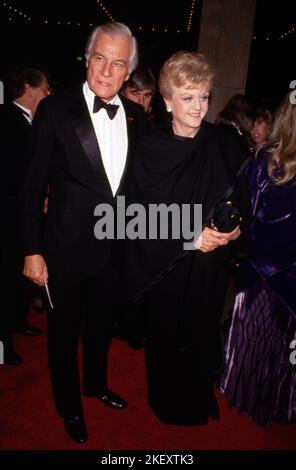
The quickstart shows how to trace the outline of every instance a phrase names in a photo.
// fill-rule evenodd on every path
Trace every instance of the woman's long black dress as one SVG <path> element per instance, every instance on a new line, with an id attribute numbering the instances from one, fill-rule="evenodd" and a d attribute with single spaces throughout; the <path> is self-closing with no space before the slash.
<path id="1" fill-rule="evenodd" d="M 146 352 L 146 363 L 149 403 L 153 411 L 163 422 L 182 425 L 206 424 L 209 416 L 218 418 L 218 408 L 213 391 L 213 380 L 221 365 L 222 340 L 220 324 L 229 272 L 229 247 L 221 247 L 207 254 L 197 250 L 189 251 L 182 257 L 184 240 L 178 240 L 136 240 L 127 242 L 126 256 L 127 262 L 127 291 L 130 299 L 136 298 L 140 291 L 145 295 L 148 308 Z M 233 139 L 215 125 L 203 122 L 195 138 L 181 138 L 174 135 L 170 129 L 161 130 L 157 135 L 144 137 L 140 142 L 133 175 L 129 202 L 142 203 L 147 209 L 149 204 L 203 204 L 203 223 L 207 220 L 212 209 L 236 180 L 235 174 L 246 160 L 247 156 Z M 165 270 L 164 278 L 151 289 L 146 288 Z M 179 260 L 171 271 L 166 270 L 179 255 Z"/>

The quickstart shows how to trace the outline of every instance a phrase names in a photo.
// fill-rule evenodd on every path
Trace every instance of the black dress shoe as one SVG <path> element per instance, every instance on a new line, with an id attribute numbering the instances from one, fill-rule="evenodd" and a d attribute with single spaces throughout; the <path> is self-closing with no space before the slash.
<path id="1" fill-rule="evenodd" d="M 11 351 L 4 351 L 4 364 L 11 365 L 18 365 L 22 363 L 22 360 L 20 356 L 18 356 L 13 350 Z"/>
<path id="2" fill-rule="evenodd" d="M 113 392 L 107 389 L 95 395 L 96 398 L 101 401 L 107 406 L 117 409 L 125 409 L 127 406 L 127 402 L 122 398 Z"/>
<path id="3" fill-rule="evenodd" d="M 70 437 L 70 438 L 76 442 L 81 444 L 85 442 L 87 439 L 87 430 L 86 425 L 83 419 L 78 416 L 75 416 L 69 419 L 64 419 L 64 422 L 65 430 Z"/>
<path id="4" fill-rule="evenodd" d="M 40 328 L 29 325 L 24 326 L 26 327 L 21 328 L 17 328 L 16 331 L 18 333 L 23 334 L 27 336 L 37 336 L 41 334 L 41 330 Z"/>

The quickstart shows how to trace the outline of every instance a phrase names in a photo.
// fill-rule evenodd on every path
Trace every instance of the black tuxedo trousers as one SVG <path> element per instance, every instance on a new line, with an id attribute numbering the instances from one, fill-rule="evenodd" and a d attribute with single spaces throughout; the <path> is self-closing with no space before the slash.
<path id="1" fill-rule="evenodd" d="M 84 394 L 90 396 L 95 395 L 107 387 L 107 357 L 112 335 L 113 316 L 116 309 L 116 294 L 118 286 L 118 277 L 116 271 L 108 265 L 101 275 L 95 278 L 71 278 L 54 274 L 50 276 L 48 285 L 53 306 L 53 310 L 48 304 L 48 346 L 49 368 L 56 407 L 60 416 L 67 418 L 77 415 L 82 416 L 82 410 L 78 363 L 80 354 L 77 355 L 77 351 L 82 352 L 83 372 L 82 384 Z M 78 347 L 81 339 L 80 348 Z"/>

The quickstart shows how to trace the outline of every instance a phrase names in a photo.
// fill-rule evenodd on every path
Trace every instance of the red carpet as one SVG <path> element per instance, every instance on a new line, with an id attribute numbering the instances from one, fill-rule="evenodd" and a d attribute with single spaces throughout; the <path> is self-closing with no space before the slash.
<path id="1" fill-rule="evenodd" d="M 266 429 L 262 429 L 251 423 L 249 417 L 239 416 L 235 410 L 227 410 L 223 396 L 219 395 L 221 417 L 220 421 L 210 421 L 208 426 L 198 427 L 181 427 L 164 425 L 154 416 L 147 406 L 144 367 L 144 351 L 133 351 L 123 341 L 113 340 L 110 357 L 110 388 L 117 392 L 127 399 L 129 405 L 127 409 L 120 411 L 109 409 L 94 399 L 84 398 L 84 410 L 89 433 L 89 441 L 84 445 L 75 445 L 65 433 L 62 420 L 56 415 L 52 399 L 47 367 L 45 333 L 45 315 L 31 314 L 30 323 L 43 328 L 43 335 L 33 338 L 17 335 L 15 341 L 15 349 L 23 357 L 23 364 L 19 366 L 0 366 L 1 393 L 0 448 L 7 450 L 46 450 L 50 449 L 77 450 L 128 450 L 157 449 L 168 450 L 172 449 L 189 450 L 232 450 L 253 449 L 258 450 L 285 449 L 296 450 L 296 426 L 276 426 Z"/>

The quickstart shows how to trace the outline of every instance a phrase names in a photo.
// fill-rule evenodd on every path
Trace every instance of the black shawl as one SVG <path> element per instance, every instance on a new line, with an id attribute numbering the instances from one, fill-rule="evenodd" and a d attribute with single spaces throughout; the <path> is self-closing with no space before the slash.
<path id="1" fill-rule="evenodd" d="M 194 138 L 186 138 L 175 136 L 170 128 L 158 130 L 140 140 L 138 147 L 128 200 L 128 203 L 140 203 L 147 208 L 149 204 L 158 204 L 162 203 L 169 205 L 173 203 L 184 204 L 202 204 L 204 227 L 211 215 L 215 206 L 235 184 L 236 175 L 241 168 L 247 157 L 235 140 L 216 125 L 203 122 L 198 132 Z M 127 240 L 125 253 L 127 270 L 125 276 L 128 299 L 135 300 L 152 286 L 159 283 L 169 270 L 178 270 L 178 261 L 189 252 L 183 250 L 183 240 L 181 236 L 178 240 L 169 239 L 165 240 Z M 191 251 L 191 256 L 197 252 Z"/>

